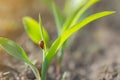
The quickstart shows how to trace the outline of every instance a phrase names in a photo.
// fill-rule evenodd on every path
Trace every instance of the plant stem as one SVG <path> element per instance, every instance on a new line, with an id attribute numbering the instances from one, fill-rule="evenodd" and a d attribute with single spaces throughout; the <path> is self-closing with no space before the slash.
<path id="1" fill-rule="evenodd" d="M 42 63 L 43 61 L 42 65 L 41 78 L 42 80 L 46 80 L 46 70 L 47 66 L 45 61 L 45 57 L 46 55 L 44 49 L 42 49 L 43 56 L 43 60 Z"/>

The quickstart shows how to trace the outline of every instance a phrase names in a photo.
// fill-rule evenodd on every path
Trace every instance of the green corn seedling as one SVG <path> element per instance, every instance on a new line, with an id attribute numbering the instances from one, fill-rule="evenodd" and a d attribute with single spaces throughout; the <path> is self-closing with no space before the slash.
<path id="1" fill-rule="evenodd" d="M 97 13 L 92 15 L 85 18 L 80 21 L 79 20 L 80 18 L 88 9 L 89 8 L 99 0 L 89 0 L 84 3 L 84 5 L 80 6 L 74 10 L 74 11 L 69 17 L 65 17 L 65 15 L 61 13 L 61 12 L 57 7 L 52 0 L 49 0 L 49 4 L 49 5 L 53 12 L 55 17 L 56 24 L 58 28 L 58 38 L 50 45 L 49 35 L 48 34 L 45 28 L 43 27 L 41 18 L 39 15 L 39 22 L 29 17 L 24 17 L 23 20 L 24 25 L 25 29 L 28 34 L 28 35 L 33 42 L 40 46 L 43 52 L 42 70 L 41 70 L 39 74 L 39 72 L 35 65 L 33 65 L 31 61 L 29 59 L 22 47 L 21 47 L 16 43 L 13 41 L 6 38 L 0 37 L 0 47 L 1 47 L 11 55 L 27 64 L 29 66 L 30 66 L 34 73 L 37 79 L 38 80 L 46 80 L 46 74 L 48 69 L 50 65 L 50 64 L 57 53 L 57 51 L 61 49 L 61 51 L 63 51 L 65 42 L 69 39 L 68 38 L 78 31 L 91 22 L 95 21 L 96 20 L 105 16 L 111 15 L 112 14 L 116 12 L 112 11 L 106 11 Z M 60 63 L 62 58 L 63 52 L 59 54 Z M 48 1 L 48 0 L 46 0 L 44 1 Z M 41 72 L 41 76 L 40 74 Z"/>
<path id="2" fill-rule="evenodd" d="M 63 9 L 65 10 L 60 10 L 60 8 L 51 0 L 43 0 L 52 12 L 55 20 L 57 29 L 58 37 L 61 36 L 61 35 L 63 32 L 71 27 L 81 21 L 86 17 L 88 16 L 89 12 L 89 10 L 91 7 L 92 6 L 98 2 L 100 1 L 98 0 L 67 0 L 65 1 L 65 5 Z M 59 49 L 57 53 L 57 61 L 56 59 L 57 63 L 57 67 L 58 71 L 56 70 L 57 73 L 60 73 L 60 69 L 62 61 L 64 51 L 67 46 L 71 46 L 70 45 L 75 37 L 74 38 L 75 34 L 73 37 L 69 38 L 69 40 L 66 40 L 64 43 Z"/>

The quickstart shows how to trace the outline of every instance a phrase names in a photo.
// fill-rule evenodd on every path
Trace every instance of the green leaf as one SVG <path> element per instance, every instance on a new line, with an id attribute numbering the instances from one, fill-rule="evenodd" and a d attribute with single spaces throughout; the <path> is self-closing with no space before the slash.
<path id="1" fill-rule="evenodd" d="M 39 23 L 33 19 L 29 17 L 24 17 L 23 20 L 24 26 L 26 31 L 28 35 L 31 39 L 31 40 L 37 44 L 38 44 L 39 41 L 42 40 L 41 31 L 40 33 L 41 29 L 40 27 L 42 27 L 42 25 L 39 25 Z M 47 32 L 43 27 L 43 33 L 45 40 L 45 42 L 48 46 L 50 42 L 49 41 L 49 37 Z"/>
<path id="2" fill-rule="evenodd" d="M 6 38 L 4 38 L 0 37 L 0 46 L 11 55 L 18 59 L 27 63 L 29 62 L 29 60 L 26 54 L 22 48 L 14 42 L 10 40 L 9 40 Z"/>
<path id="3" fill-rule="evenodd" d="M 9 52 L 7 53 L 18 59 L 24 62 L 32 68 L 34 73 L 36 76 L 38 80 L 41 80 L 39 73 L 39 71 L 37 69 L 30 61 L 22 47 L 19 46 L 19 45 L 12 41 L 6 38 L 4 38 L 0 37 L 0 47 L 1 47 L 7 52 Z"/>
<path id="4" fill-rule="evenodd" d="M 76 10 L 75 12 L 74 10 L 74 12 L 66 21 L 63 27 L 62 32 L 66 31 L 67 29 L 76 24 L 80 17 L 82 17 L 82 14 L 83 16 L 85 12 L 93 5 L 100 0 L 89 0 L 87 3 L 86 2 L 82 8 L 81 7 L 80 5 Z"/>
<path id="5" fill-rule="evenodd" d="M 43 33 L 43 29 L 41 17 L 39 14 L 39 20 L 40 30 L 41 38 L 44 42 L 44 49 L 43 49 L 46 53 L 46 45 L 45 38 Z"/>
<path id="6" fill-rule="evenodd" d="M 43 41 L 44 39 L 43 28 L 42 23 L 41 16 L 39 14 L 39 22 L 40 30 L 40 34 Z"/>
<path id="7" fill-rule="evenodd" d="M 110 11 L 104 11 L 106 12 L 102 12 L 94 14 L 86 18 L 72 27 L 67 30 L 56 40 L 54 42 L 50 48 L 46 56 L 47 60 L 48 63 L 46 64 L 49 64 L 55 55 L 57 51 L 69 37 L 77 31 L 79 30 L 89 23 L 98 19 L 105 16 L 115 13 L 116 12 Z"/>
<path id="8" fill-rule="evenodd" d="M 65 20 L 65 18 L 63 14 L 57 7 L 54 3 L 53 1 L 52 4 L 52 9 L 56 23 L 57 28 L 58 32 L 57 30 L 58 34 L 59 36 L 61 33 L 61 29 Z"/>

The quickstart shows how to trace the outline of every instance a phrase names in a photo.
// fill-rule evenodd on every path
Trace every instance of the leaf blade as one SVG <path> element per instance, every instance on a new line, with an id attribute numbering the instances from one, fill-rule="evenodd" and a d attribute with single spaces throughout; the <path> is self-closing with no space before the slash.
<path id="1" fill-rule="evenodd" d="M 41 27 L 43 26 L 39 25 L 39 23 L 33 19 L 29 17 L 24 17 L 23 19 L 24 27 L 27 33 L 31 40 L 37 44 L 38 44 L 39 41 L 42 40 L 41 31 L 40 33 L 41 29 L 40 27 Z M 43 28 L 43 33 L 45 40 L 45 41 L 48 46 L 50 44 L 49 40 L 49 36 L 46 30 Z"/>
<path id="2" fill-rule="evenodd" d="M 10 40 L 9 40 L 6 38 L 4 38 L 0 37 L 0 46 L 11 55 L 18 59 L 27 63 L 29 63 L 29 60 L 26 54 L 22 48 L 14 42 Z"/>
<path id="3" fill-rule="evenodd" d="M 79 6 L 76 10 L 76 12 L 75 10 L 73 14 L 71 14 L 71 15 L 66 21 L 62 30 L 62 32 L 66 31 L 69 27 L 71 27 L 76 24 L 76 22 L 80 19 L 78 18 L 82 17 L 83 14 L 93 5 L 99 1 L 100 0 L 89 0 L 86 4 L 85 2 L 83 7 Z"/>

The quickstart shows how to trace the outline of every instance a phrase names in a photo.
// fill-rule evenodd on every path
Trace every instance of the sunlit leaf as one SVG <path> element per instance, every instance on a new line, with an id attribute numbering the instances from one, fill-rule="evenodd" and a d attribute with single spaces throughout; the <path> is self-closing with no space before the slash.
<path id="1" fill-rule="evenodd" d="M 44 45 L 43 43 L 43 48 L 46 53 L 46 46 L 45 37 L 43 33 L 43 29 L 41 17 L 39 14 L 39 22 L 40 28 L 41 40 L 42 38 Z M 39 43 L 39 45 L 40 45 L 40 44 Z M 42 46 L 41 47 L 42 49 Z"/>
<path id="2" fill-rule="evenodd" d="M 63 27 L 62 32 L 66 31 L 66 30 L 77 23 L 77 22 L 80 18 L 81 17 L 82 17 L 87 10 L 93 5 L 100 0 L 90 0 L 86 3 L 85 4 L 81 9 L 81 6 L 80 6 L 76 9 L 77 10 L 73 12 L 75 13 L 71 14 L 71 15 L 66 21 Z"/>
<path id="3" fill-rule="evenodd" d="M 39 28 L 43 26 L 39 25 L 39 23 L 33 19 L 29 17 L 24 17 L 23 20 L 24 26 L 26 31 L 28 35 L 31 39 L 32 41 L 33 39 L 33 43 L 34 41 L 37 45 L 39 41 L 42 40 L 41 31 L 40 33 L 41 29 L 42 28 Z M 47 32 L 43 27 L 43 33 L 45 40 L 46 44 L 49 45 L 49 37 Z"/>
<path id="4" fill-rule="evenodd" d="M 88 0 L 65 0 L 65 4 L 64 11 L 67 16 L 71 14 L 73 12 L 79 7 L 83 7 Z"/>
<path id="5" fill-rule="evenodd" d="M 55 55 L 57 51 L 69 37 L 77 31 L 79 30 L 89 23 L 102 17 L 115 13 L 116 12 L 110 11 L 104 11 L 106 12 L 102 12 L 94 14 L 86 18 L 72 27 L 67 30 L 58 38 L 57 37 L 57 41 L 56 39 L 50 48 L 48 52 L 46 57 L 48 64 L 49 64 Z"/>

